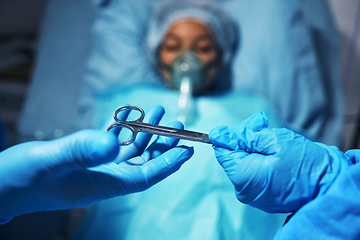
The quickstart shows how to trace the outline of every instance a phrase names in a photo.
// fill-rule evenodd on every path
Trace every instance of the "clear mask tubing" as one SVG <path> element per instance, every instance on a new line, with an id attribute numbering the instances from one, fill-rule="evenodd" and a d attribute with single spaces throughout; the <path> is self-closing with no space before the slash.
<path id="1" fill-rule="evenodd" d="M 204 69 L 204 65 L 201 61 L 196 54 L 191 51 L 187 51 L 178 56 L 175 60 L 171 67 L 171 83 L 174 88 L 179 90 L 178 109 L 178 120 L 182 122 L 187 126 L 191 125 L 195 120 L 197 116 L 197 109 L 194 97 L 194 91 L 196 92 L 200 90 L 205 84 L 206 75 Z"/>
<path id="2" fill-rule="evenodd" d="M 180 54 L 179 54 L 171 65 L 167 65 L 160 63 L 162 69 L 163 69 L 170 73 L 171 87 L 179 90 L 178 109 L 178 120 L 182 122 L 187 126 L 191 125 L 197 117 L 197 109 L 195 100 L 194 95 L 204 91 L 205 88 L 207 88 L 207 77 L 212 66 L 216 64 L 216 59 L 206 64 L 203 63 L 197 55 L 197 54 L 190 50 L 188 50 Z"/>
<path id="3" fill-rule="evenodd" d="M 181 87 L 184 81 L 189 81 L 191 88 L 191 93 L 196 93 L 200 92 L 206 85 L 206 79 L 208 72 L 208 68 L 199 58 L 193 51 L 187 51 L 177 56 L 173 63 L 170 67 L 171 83 L 174 88 L 181 91 Z"/>

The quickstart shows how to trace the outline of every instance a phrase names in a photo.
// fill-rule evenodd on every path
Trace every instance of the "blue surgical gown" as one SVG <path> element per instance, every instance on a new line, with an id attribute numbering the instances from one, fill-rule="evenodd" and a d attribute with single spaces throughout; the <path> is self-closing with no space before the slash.
<path id="1" fill-rule="evenodd" d="M 202 143 L 191 142 L 183 140 L 179 143 L 194 146 L 195 150 L 194 156 L 177 172 L 158 184 L 143 192 L 120 197 L 101 202 L 89 210 L 82 225 L 74 235 L 72 239 L 127 239 L 131 240 L 142 239 L 198 239 L 217 240 L 236 239 L 259 240 L 272 239 L 275 233 L 283 223 L 284 219 L 283 215 L 268 214 L 239 202 L 235 196 L 234 187 L 217 161 L 211 145 Z M 270 126 L 279 127 L 280 123 L 273 109 L 263 100 L 244 92 L 232 92 L 234 93 L 212 94 L 196 98 L 197 116 L 194 122 L 186 129 L 207 133 L 213 128 L 220 125 L 235 126 L 246 118 L 259 111 L 264 111 L 269 118 Z M 142 107 L 145 111 L 151 107 L 159 104 L 164 106 L 166 113 L 160 124 L 165 125 L 177 118 L 177 110 L 178 92 L 157 86 L 133 84 L 135 85 L 114 90 L 99 97 L 96 110 L 97 124 L 100 128 L 104 124 L 117 108 L 126 104 Z"/>
<path id="2" fill-rule="evenodd" d="M 339 78 L 338 37 L 328 4 L 324 1 L 296 0 L 291 1 L 283 0 L 266 1 L 256 0 L 250 1 L 216 0 L 235 20 L 240 28 L 239 35 L 239 48 L 231 63 L 233 89 L 249 91 L 269 100 L 287 127 L 314 140 L 339 146 L 341 142 L 341 134 L 343 111 L 342 93 Z M 98 93 L 125 83 L 147 81 L 158 81 L 154 76 L 154 71 L 147 62 L 145 45 L 146 31 L 152 9 L 162 0 L 147 1 L 143 0 L 114 0 L 105 5 L 98 4 L 97 15 L 93 27 L 93 50 L 87 65 L 88 69 L 84 81 L 84 88 L 89 88 L 82 93 L 80 99 L 81 105 L 92 101 L 92 93 Z M 81 108 L 91 111 L 91 106 Z M 87 117 L 80 116 L 86 120 L 91 116 L 91 112 Z"/>
<path id="3" fill-rule="evenodd" d="M 149 15 L 152 9 L 160 0 L 94 0 L 90 2 L 85 0 L 71 1 L 51 0 L 46 9 L 42 26 L 35 69 L 22 115 L 19 122 L 19 133 L 23 140 L 34 139 L 38 132 L 45 140 L 68 134 L 82 128 L 89 127 L 87 119 L 92 117 L 91 107 L 83 107 L 83 102 L 93 101 L 93 92 L 97 93 L 128 81 L 153 81 L 153 72 L 146 62 L 144 44 Z M 343 113 L 341 88 L 339 81 L 338 46 L 338 36 L 327 1 L 295 0 L 291 1 L 285 0 L 266 1 L 258 0 L 249 1 L 243 0 L 217 0 L 235 19 L 240 27 L 240 36 L 239 50 L 233 61 L 234 88 L 252 92 L 268 99 L 274 106 L 288 127 L 327 144 L 339 145 Z M 75 119 L 85 119 L 82 123 L 74 124 Z"/>

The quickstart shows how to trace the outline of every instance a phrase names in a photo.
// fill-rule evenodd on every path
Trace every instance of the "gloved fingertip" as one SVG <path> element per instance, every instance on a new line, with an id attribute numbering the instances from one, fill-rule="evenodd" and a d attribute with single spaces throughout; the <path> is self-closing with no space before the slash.
<path id="1" fill-rule="evenodd" d="M 193 155 L 194 153 L 194 147 L 190 146 L 182 145 L 180 145 L 175 148 L 177 148 L 181 150 L 182 150 L 181 156 L 184 160 L 185 161 L 189 160 Z"/>
<path id="2" fill-rule="evenodd" d="M 224 126 L 219 126 L 210 131 L 209 135 L 209 139 L 213 146 L 218 147 L 222 147 L 230 149 L 236 149 L 238 145 L 236 134 L 231 128 Z"/>
<path id="3" fill-rule="evenodd" d="M 185 148 L 190 156 L 191 157 L 194 153 L 194 147 L 192 146 L 188 146 L 182 145 L 178 147 Z"/>
<path id="4" fill-rule="evenodd" d="M 211 143 L 213 141 L 211 140 L 216 140 L 218 138 L 223 136 L 224 135 L 228 134 L 229 130 L 230 129 L 226 126 L 221 126 L 217 127 L 213 129 L 209 132 L 209 138 Z"/>
<path id="5" fill-rule="evenodd" d="M 256 132 L 268 127 L 269 126 L 267 117 L 265 113 L 266 112 L 261 111 L 253 115 L 242 122 L 235 128 L 238 131 L 243 131 L 244 128 L 250 129 L 255 132 Z"/>
<path id="6" fill-rule="evenodd" d="M 146 123 L 158 125 L 165 113 L 165 112 L 164 108 L 160 105 L 155 105 L 157 106 L 152 107 L 147 111 L 146 112 L 144 122 Z"/>
<path id="7" fill-rule="evenodd" d="M 265 113 L 266 112 L 260 111 L 262 112 L 258 112 L 256 115 L 256 117 L 259 121 L 259 124 L 258 125 L 260 128 L 261 129 L 269 127 L 268 119 Z"/>
<path id="8" fill-rule="evenodd" d="M 347 151 L 346 150 L 345 155 L 349 158 L 349 162 L 351 162 L 351 164 L 355 164 L 359 162 L 360 162 L 360 149 L 352 149 Z"/>
<path id="9" fill-rule="evenodd" d="M 164 114 L 165 112 L 165 110 L 163 106 L 161 105 L 155 105 L 154 108 L 159 109 L 159 112 L 161 110 Z"/>
<path id="10" fill-rule="evenodd" d="M 184 129 L 184 124 L 182 122 L 178 121 L 174 121 L 170 123 L 166 126 L 169 127 L 179 129 Z"/>
<path id="11" fill-rule="evenodd" d="M 173 148 L 166 152 L 163 156 L 164 160 L 166 161 L 169 168 L 172 169 L 178 169 L 183 163 L 187 161 L 193 156 L 194 152 L 194 148 L 192 147 L 187 146 L 183 145 L 179 145 L 179 146 Z"/>
<path id="12" fill-rule="evenodd" d="M 100 164 L 109 162 L 115 159 L 118 154 L 119 150 L 119 146 L 118 141 L 115 135 L 108 132 L 104 132 L 102 131 L 100 132 L 93 132 L 91 136 L 89 136 L 90 141 L 87 149 L 90 160 L 89 165 L 98 165 Z"/>
<path id="13" fill-rule="evenodd" d="M 165 110 L 163 106 L 159 105 L 157 105 L 153 106 L 153 107 L 149 109 L 148 114 L 152 114 L 161 115 L 161 116 L 165 114 Z"/>
<path id="14" fill-rule="evenodd" d="M 59 172 L 73 171 L 75 169 L 79 169 L 96 166 L 105 163 L 109 162 L 115 159 L 119 151 L 119 147 L 117 142 L 117 138 L 111 133 L 99 130 L 82 130 L 62 138 L 41 143 L 42 146 L 41 153 L 33 153 L 40 155 L 45 155 L 40 159 L 44 159 L 44 165 Z"/>

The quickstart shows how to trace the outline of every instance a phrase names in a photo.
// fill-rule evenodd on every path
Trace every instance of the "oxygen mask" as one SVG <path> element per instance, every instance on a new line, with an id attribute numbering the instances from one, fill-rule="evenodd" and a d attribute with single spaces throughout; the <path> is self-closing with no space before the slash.
<path id="1" fill-rule="evenodd" d="M 168 67 L 168 71 L 170 74 L 170 82 L 172 87 L 179 90 L 178 109 L 178 120 L 183 122 L 186 126 L 191 125 L 196 118 L 197 114 L 197 109 L 194 94 L 197 94 L 203 91 L 207 86 L 207 79 L 209 64 L 204 64 L 194 52 L 190 51 L 187 51 L 177 56 L 172 65 Z"/>
<path id="2" fill-rule="evenodd" d="M 192 94 L 196 94 L 204 90 L 207 84 L 206 82 L 208 70 L 207 64 L 206 66 L 193 51 L 186 51 L 178 56 L 174 61 L 170 68 L 170 80 L 173 88 L 177 89 L 181 92 L 188 91 Z"/>

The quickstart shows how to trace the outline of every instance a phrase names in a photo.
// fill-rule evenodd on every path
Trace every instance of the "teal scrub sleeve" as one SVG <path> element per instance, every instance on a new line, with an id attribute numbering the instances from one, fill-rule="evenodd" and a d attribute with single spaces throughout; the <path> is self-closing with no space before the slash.
<path id="1" fill-rule="evenodd" d="M 282 228 L 278 232 L 275 237 L 275 240 L 290 239 L 322 239 L 333 240 L 342 239 L 355 240 L 360 239 L 360 230 L 358 226 L 360 226 L 360 203 L 359 199 L 360 191 L 360 164 L 355 164 L 348 169 L 341 173 L 331 186 L 327 192 L 307 204 L 294 214 Z M 357 155 L 358 160 L 360 156 L 359 149 Z"/>
<path id="2" fill-rule="evenodd" d="M 210 140 L 213 144 L 217 160 L 224 169 L 234 186 L 238 200 L 244 203 L 270 213 L 279 213 L 294 212 L 320 194 L 326 191 L 341 172 L 348 167 L 350 161 L 348 157 L 337 148 L 314 142 L 286 128 L 268 128 L 268 122 L 264 113 L 258 113 L 243 122 L 235 128 L 223 127 L 217 127 L 210 132 Z"/>

